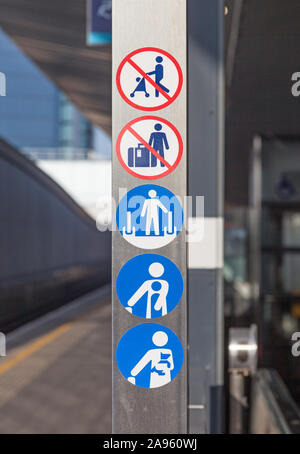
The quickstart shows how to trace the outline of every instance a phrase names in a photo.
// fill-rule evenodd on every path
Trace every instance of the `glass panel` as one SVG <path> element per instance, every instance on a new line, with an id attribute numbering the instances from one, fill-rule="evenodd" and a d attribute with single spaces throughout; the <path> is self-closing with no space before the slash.
<path id="1" fill-rule="evenodd" d="M 285 212 L 283 215 L 283 235 L 282 233 L 283 246 L 288 247 L 300 247 L 300 212 Z M 299 280 L 299 275 L 298 278 Z"/>
<path id="2" fill-rule="evenodd" d="M 225 256 L 225 279 L 230 282 L 243 281 L 247 281 L 247 243 L 248 239 L 247 232 L 247 221 L 246 210 L 233 208 L 227 211 L 225 217 L 225 229 L 224 250 Z"/>
<path id="3" fill-rule="evenodd" d="M 283 287 L 285 292 L 300 296 L 300 254 L 292 253 L 286 253 L 283 255 L 282 266 L 282 273 Z"/>
<path id="4" fill-rule="evenodd" d="M 263 208 L 262 213 L 261 235 L 262 247 L 280 246 L 281 240 L 281 232 L 282 226 L 281 228 L 282 220 L 281 216 L 282 216 L 281 212 L 275 209 L 271 208 Z"/>

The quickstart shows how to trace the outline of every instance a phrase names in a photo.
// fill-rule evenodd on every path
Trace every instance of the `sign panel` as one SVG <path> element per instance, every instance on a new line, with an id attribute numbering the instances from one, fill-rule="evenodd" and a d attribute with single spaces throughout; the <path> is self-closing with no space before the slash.
<path id="1" fill-rule="evenodd" d="M 153 185 L 143 185 L 135 188 L 128 192 L 121 200 L 117 209 L 117 226 L 123 238 L 131 244 L 142 249 L 156 249 L 164 246 L 172 242 L 181 231 L 183 223 L 183 211 L 179 199 L 169 190 L 161 186 Z"/>
<path id="2" fill-rule="evenodd" d="M 183 204 L 186 193 L 186 21 L 186 0 L 113 0 L 113 191 L 116 226 L 113 237 L 113 433 L 187 433 L 187 382 L 186 363 L 187 359 L 186 274 L 186 252 Z M 150 116 L 144 112 L 154 111 Z M 152 322 L 159 319 L 159 325 Z"/>
<path id="3" fill-rule="evenodd" d="M 169 53 L 159 48 L 145 47 L 134 51 L 125 57 L 119 67 L 117 74 L 117 86 L 120 93 L 125 102 L 135 108 L 147 111 L 152 111 L 162 109 L 167 107 L 176 100 L 181 90 L 183 81 L 182 71 L 180 66 L 176 59 Z"/>
<path id="4" fill-rule="evenodd" d="M 144 388 L 156 388 L 164 386 L 171 382 L 176 377 L 180 370 L 183 362 L 183 349 L 180 341 L 173 331 L 164 326 L 153 323 L 149 323 L 136 326 L 128 331 L 121 339 L 118 345 L 116 354 L 117 362 L 120 372 L 129 383 Z"/>
<path id="5" fill-rule="evenodd" d="M 87 13 L 87 45 L 95 45 L 111 43 L 112 39 L 112 0 L 88 0 L 87 5 L 88 10 Z"/>
<path id="6" fill-rule="evenodd" d="M 165 257 L 157 254 L 144 254 L 135 257 L 128 261 L 122 268 L 117 278 L 116 287 L 119 300 L 126 310 L 132 314 L 143 318 L 152 319 L 164 316 L 171 312 L 177 306 L 181 299 L 183 292 L 183 278 L 178 268 L 172 261 Z"/>
<path id="7" fill-rule="evenodd" d="M 126 171 L 135 177 L 147 180 L 151 180 L 161 178 L 171 173 L 178 165 L 182 156 L 183 148 L 183 143 L 180 135 L 176 127 L 163 118 L 151 116 L 146 116 L 130 121 L 122 130 L 118 138 L 117 145 L 117 155 L 121 164 Z"/>

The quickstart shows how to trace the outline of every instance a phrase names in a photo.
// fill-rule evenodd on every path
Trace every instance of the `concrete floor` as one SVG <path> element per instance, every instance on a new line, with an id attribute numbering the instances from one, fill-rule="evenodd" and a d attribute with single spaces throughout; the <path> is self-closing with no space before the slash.
<path id="1" fill-rule="evenodd" d="M 111 433 L 111 312 L 110 299 L 107 288 L 89 295 L 11 333 L 8 337 L 8 350 L 6 358 L 0 358 L 0 434 L 88 434 Z"/>

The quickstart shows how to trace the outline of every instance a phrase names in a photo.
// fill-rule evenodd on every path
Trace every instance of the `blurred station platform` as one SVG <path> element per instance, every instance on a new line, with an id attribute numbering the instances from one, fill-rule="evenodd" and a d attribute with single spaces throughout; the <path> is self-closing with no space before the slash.
<path id="1" fill-rule="evenodd" d="M 7 339 L 7 358 L 0 358 L 0 410 L 1 414 L 0 433 L 33 434 L 50 433 L 54 434 L 67 433 L 72 434 L 111 433 L 111 312 L 109 287 L 107 286 L 90 293 L 10 333 Z"/>

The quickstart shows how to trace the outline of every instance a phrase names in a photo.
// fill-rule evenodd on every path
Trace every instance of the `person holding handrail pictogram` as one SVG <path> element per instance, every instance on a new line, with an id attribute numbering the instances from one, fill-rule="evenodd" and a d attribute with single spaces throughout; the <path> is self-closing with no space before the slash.
<path id="1" fill-rule="evenodd" d="M 161 210 L 167 214 L 168 212 L 167 208 L 163 205 L 157 197 L 157 192 L 154 190 L 150 190 L 148 194 L 149 198 L 145 200 L 141 213 L 141 217 L 146 217 L 146 236 L 150 236 L 151 232 L 151 227 L 153 223 L 154 229 L 154 233 L 158 236 L 160 235 L 159 218 L 159 210 Z"/>

